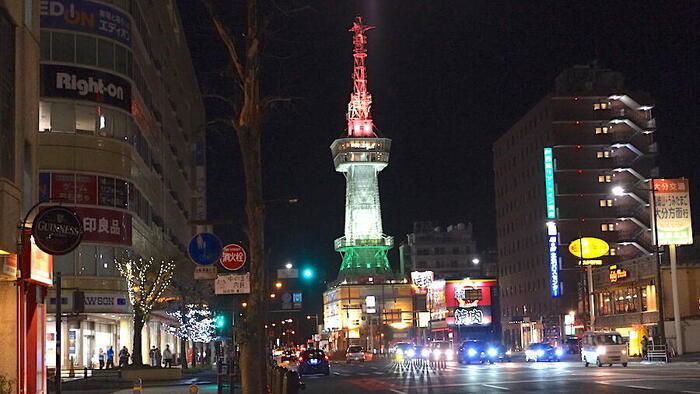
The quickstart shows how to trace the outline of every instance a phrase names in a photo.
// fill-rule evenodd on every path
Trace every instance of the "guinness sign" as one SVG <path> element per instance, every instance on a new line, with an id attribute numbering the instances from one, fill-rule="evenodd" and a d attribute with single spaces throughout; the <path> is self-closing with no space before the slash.
<path id="1" fill-rule="evenodd" d="M 33 222 L 32 229 L 32 234 L 36 244 L 43 252 L 53 255 L 63 255 L 72 251 L 80 244 L 83 234 L 83 228 L 80 217 L 72 210 L 66 207 L 59 206 L 44 208 L 36 217 Z"/>

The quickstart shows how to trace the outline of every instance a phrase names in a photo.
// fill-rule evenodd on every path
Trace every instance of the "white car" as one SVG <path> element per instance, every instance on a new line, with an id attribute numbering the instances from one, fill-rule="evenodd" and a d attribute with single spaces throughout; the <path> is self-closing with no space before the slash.
<path id="1" fill-rule="evenodd" d="M 615 363 L 621 364 L 623 367 L 627 367 L 629 359 L 627 345 L 624 339 L 618 332 L 612 331 L 607 332 L 599 331 L 594 332 L 585 332 L 581 344 L 581 357 L 582 361 L 586 367 L 594 363 L 599 367 L 601 367 L 606 364 L 610 366 Z"/>
<path id="2" fill-rule="evenodd" d="M 346 361 L 347 363 L 351 363 L 353 361 L 357 361 L 364 362 L 365 360 L 365 354 L 362 347 L 360 346 L 349 346 L 346 352 Z"/>

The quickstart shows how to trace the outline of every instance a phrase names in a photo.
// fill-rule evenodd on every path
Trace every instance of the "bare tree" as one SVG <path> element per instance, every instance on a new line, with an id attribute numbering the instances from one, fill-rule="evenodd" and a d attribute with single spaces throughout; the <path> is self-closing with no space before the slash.
<path id="1" fill-rule="evenodd" d="M 234 99 L 223 96 L 218 96 L 230 106 L 230 112 L 221 120 L 236 132 L 240 148 L 245 178 L 246 201 L 245 205 L 246 219 L 245 229 L 249 245 L 251 292 L 248 301 L 246 328 L 239 337 L 242 389 L 244 394 L 258 394 L 266 391 L 266 364 L 264 337 L 264 324 L 266 313 L 264 254 L 264 231 L 265 209 L 263 194 L 261 159 L 261 141 L 264 105 L 260 90 L 261 43 L 260 34 L 261 30 L 257 0 L 246 0 L 246 24 L 243 42 L 238 42 L 233 34 L 215 12 L 212 5 L 205 0 L 214 27 L 226 49 L 231 68 L 230 73 L 236 81 L 237 92 Z M 240 54 L 239 47 L 244 49 Z"/>

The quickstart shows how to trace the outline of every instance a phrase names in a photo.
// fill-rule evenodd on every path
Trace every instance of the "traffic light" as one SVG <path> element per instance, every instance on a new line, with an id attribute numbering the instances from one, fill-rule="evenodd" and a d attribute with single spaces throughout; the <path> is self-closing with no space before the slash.
<path id="1" fill-rule="evenodd" d="M 310 268 L 306 268 L 302 271 L 302 275 L 304 279 L 309 279 L 313 278 L 314 274 L 314 271 Z"/>
<path id="2" fill-rule="evenodd" d="M 223 314 L 219 314 L 215 316 L 215 327 L 220 330 L 226 327 L 226 318 Z"/>

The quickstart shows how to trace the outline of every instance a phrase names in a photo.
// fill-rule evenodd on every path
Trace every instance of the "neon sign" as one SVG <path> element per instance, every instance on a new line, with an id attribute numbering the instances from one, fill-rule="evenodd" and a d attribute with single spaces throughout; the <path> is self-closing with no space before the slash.
<path id="1" fill-rule="evenodd" d="M 627 278 L 628 274 L 627 270 L 622 269 L 618 269 L 616 265 L 612 265 L 611 267 L 610 265 L 609 279 L 611 283 L 615 283 L 620 279 Z"/>
<path id="2" fill-rule="evenodd" d="M 552 148 L 544 148 L 544 162 L 545 184 L 546 203 L 547 211 L 547 218 L 552 219 L 556 218 L 555 190 L 554 183 L 553 154 Z"/>
<path id="3" fill-rule="evenodd" d="M 555 222 L 547 222 L 548 240 L 549 251 L 548 252 L 549 256 L 550 278 L 550 291 L 551 297 L 561 297 L 559 274 L 559 258 L 558 249 L 557 228 Z"/>

